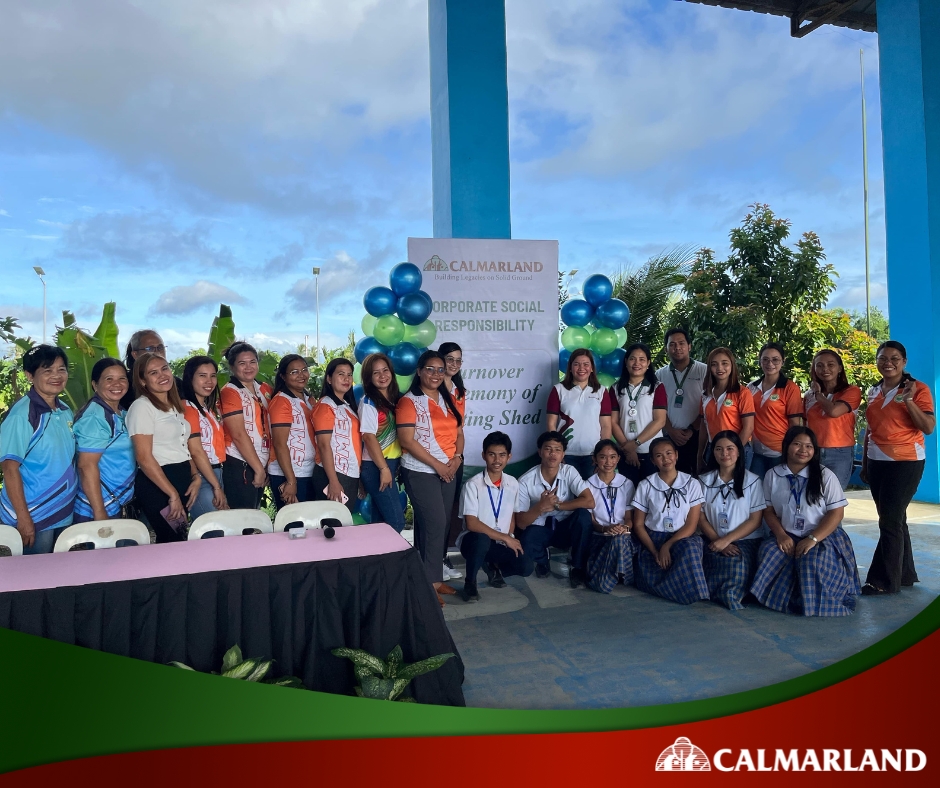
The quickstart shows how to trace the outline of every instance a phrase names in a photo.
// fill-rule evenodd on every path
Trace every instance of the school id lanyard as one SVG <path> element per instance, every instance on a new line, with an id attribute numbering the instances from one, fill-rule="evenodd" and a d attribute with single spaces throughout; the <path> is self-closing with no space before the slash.
<path id="1" fill-rule="evenodd" d="M 492 489 L 487 485 L 487 490 L 491 507 L 495 520 L 496 527 L 498 526 L 499 518 L 504 491 L 501 485 L 498 498 L 498 503 L 494 504 L 492 493 Z"/>
<path id="2" fill-rule="evenodd" d="M 686 497 L 684 489 L 670 488 L 662 490 L 665 500 L 662 510 L 663 514 L 669 509 L 674 501 L 678 501 L 680 499 L 684 501 Z"/>
<path id="3" fill-rule="evenodd" d="M 608 485 L 606 489 L 606 494 L 601 497 L 608 515 L 609 520 L 612 526 L 614 523 L 614 511 L 616 507 L 615 501 L 618 488 Z"/>
<path id="4" fill-rule="evenodd" d="M 684 399 L 684 384 L 694 364 L 691 360 L 690 361 L 680 381 L 676 375 L 676 371 L 674 366 L 671 362 L 669 366 L 676 388 L 674 402 L 674 407 L 681 407 Z"/>
<path id="5" fill-rule="evenodd" d="M 796 511 L 799 516 L 801 508 L 801 500 L 808 484 L 808 478 L 797 476 L 793 474 L 787 474 L 790 490 L 790 494 L 793 498 L 796 504 Z"/>

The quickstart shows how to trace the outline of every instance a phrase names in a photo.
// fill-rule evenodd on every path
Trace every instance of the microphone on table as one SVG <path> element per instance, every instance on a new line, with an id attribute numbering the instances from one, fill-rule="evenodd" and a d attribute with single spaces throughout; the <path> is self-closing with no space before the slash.
<path id="1" fill-rule="evenodd" d="M 335 535 L 335 529 L 343 526 L 342 523 L 338 518 L 325 518 L 321 520 L 321 529 L 323 530 L 325 539 L 332 539 Z"/>

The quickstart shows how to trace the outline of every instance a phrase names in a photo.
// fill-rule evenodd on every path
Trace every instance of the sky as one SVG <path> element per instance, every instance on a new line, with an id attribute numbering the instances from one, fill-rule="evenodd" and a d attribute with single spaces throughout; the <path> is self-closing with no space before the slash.
<path id="1" fill-rule="evenodd" d="M 6 0 L 0 44 L 0 315 L 13 315 L 36 340 L 42 337 L 42 287 L 31 267 L 46 270 L 49 335 L 64 309 L 73 310 L 82 326 L 94 331 L 105 301 L 116 301 L 122 340 L 139 327 L 157 327 L 174 357 L 204 345 L 219 302 L 232 305 L 238 333 L 258 346 L 287 353 L 316 334 L 314 266 L 320 266 L 320 345 L 337 346 L 361 322 L 363 290 L 387 282 L 387 270 L 406 258 L 406 238 L 432 235 L 427 0 L 132 0 Z M 790 38 L 788 19 L 665 0 L 507 0 L 512 237 L 559 240 L 561 269 L 578 269 L 575 286 L 593 272 L 613 274 L 677 246 L 708 247 L 725 257 L 729 233 L 757 201 L 792 221 L 792 241 L 815 230 L 840 278 L 830 306 L 865 309 L 859 49 L 864 50 L 869 146 L 872 302 L 887 309 L 877 35 L 826 26 L 800 40 Z"/>

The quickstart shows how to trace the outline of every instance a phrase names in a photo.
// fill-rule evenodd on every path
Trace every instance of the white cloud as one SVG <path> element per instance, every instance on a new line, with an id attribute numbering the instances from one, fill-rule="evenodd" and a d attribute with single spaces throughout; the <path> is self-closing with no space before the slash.
<path id="1" fill-rule="evenodd" d="M 359 261 L 344 251 L 340 251 L 321 264 L 319 294 L 322 314 L 333 317 L 335 313 L 329 302 L 360 297 L 372 285 L 387 285 L 386 268 L 393 258 L 394 246 L 390 244 L 382 247 L 370 249 L 366 257 Z M 307 278 L 297 280 L 287 293 L 288 306 L 300 311 L 314 312 L 316 308 L 317 284 L 313 275 Z"/>
<path id="2" fill-rule="evenodd" d="M 837 290 L 829 305 L 850 309 L 855 308 L 864 308 L 866 304 L 866 291 L 864 285 Z M 886 286 L 881 282 L 872 282 L 870 286 L 870 299 L 873 303 L 886 301 L 888 295 Z"/>
<path id="3" fill-rule="evenodd" d="M 0 216 L 6 217 L 10 217 L 10 214 L 4 209 L 0 209 Z"/>
<path id="4" fill-rule="evenodd" d="M 176 286 L 163 293 L 151 307 L 148 314 L 154 316 L 161 315 L 176 316 L 189 314 L 209 305 L 216 306 L 221 303 L 246 303 L 247 299 L 226 286 L 205 280 L 200 280 L 190 285 Z"/>

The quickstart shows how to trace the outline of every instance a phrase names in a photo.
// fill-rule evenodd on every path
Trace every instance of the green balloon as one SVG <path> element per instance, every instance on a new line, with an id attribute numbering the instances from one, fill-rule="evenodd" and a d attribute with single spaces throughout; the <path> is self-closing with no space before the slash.
<path id="1" fill-rule="evenodd" d="M 377 318 L 367 313 L 362 319 L 361 326 L 362 331 L 365 336 L 372 337 L 377 320 Z"/>
<path id="2" fill-rule="evenodd" d="M 361 384 L 362 382 L 361 376 L 362 370 L 362 364 L 357 362 L 354 366 L 353 371 L 353 380 L 355 384 Z"/>
<path id="3" fill-rule="evenodd" d="M 593 335 L 593 334 L 597 329 L 598 328 L 591 323 L 588 324 L 586 324 L 583 328 Z"/>
<path id="4" fill-rule="evenodd" d="M 613 330 L 606 328 L 600 328 L 591 337 L 591 348 L 597 353 L 602 356 L 606 355 L 618 347 L 617 336 Z"/>
<path id="5" fill-rule="evenodd" d="M 414 377 L 414 374 L 404 376 L 406 375 L 396 375 L 396 379 L 399 387 L 399 391 L 403 393 L 407 392 L 410 387 Z"/>
<path id="6" fill-rule="evenodd" d="M 604 373 L 599 373 L 598 378 L 599 382 L 605 387 L 609 387 L 613 386 L 617 382 L 617 378 L 611 375 Z"/>
<path id="7" fill-rule="evenodd" d="M 626 344 L 628 336 L 627 332 L 625 328 L 619 328 L 614 331 L 617 337 L 618 347 L 624 347 Z"/>
<path id="8" fill-rule="evenodd" d="M 430 346 L 435 342 L 437 331 L 435 324 L 429 319 L 416 326 L 406 324 L 404 328 L 404 336 L 401 341 L 408 342 L 419 348 L 425 348 Z"/>
<path id="9" fill-rule="evenodd" d="M 401 342 L 404 335 L 405 325 L 396 315 L 383 315 L 376 320 L 373 331 L 373 337 L 381 344 L 387 347 L 391 347 Z"/>
<path id="10" fill-rule="evenodd" d="M 352 515 L 353 525 L 360 525 L 367 524 L 366 519 L 359 513 L 357 512 Z"/>
<path id="11" fill-rule="evenodd" d="M 570 326 L 562 333 L 561 338 L 563 347 L 570 352 L 572 352 L 580 348 L 589 348 L 591 345 L 592 334 L 582 327 Z"/>

